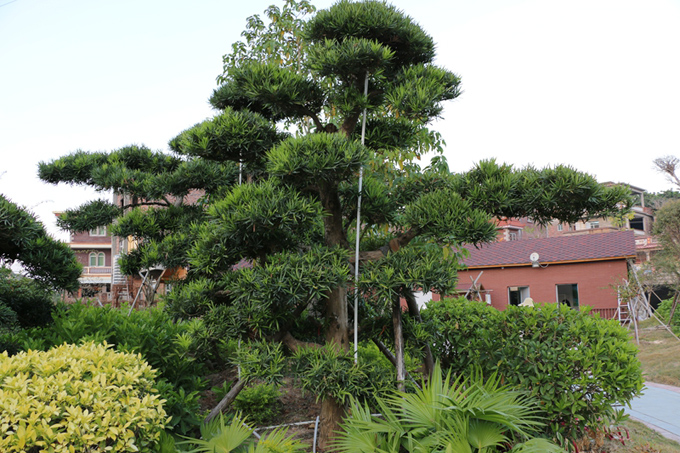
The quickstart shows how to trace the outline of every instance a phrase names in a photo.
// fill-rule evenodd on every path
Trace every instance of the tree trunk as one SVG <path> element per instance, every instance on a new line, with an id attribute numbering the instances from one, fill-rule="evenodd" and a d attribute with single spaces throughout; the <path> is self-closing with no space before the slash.
<path id="1" fill-rule="evenodd" d="M 395 354 L 397 378 L 397 389 L 400 391 L 405 391 L 405 376 L 406 374 L 404 356 L 404 346 L 402 326 L 402 312 L 400 298 L 399 296 L 395 296 L 395 300 L 393 304 L 393 311 L 392 316 L 395 344 Z"/>
<path id="2" fill-rule="evenodd" d="M 334 289 L 330 292 L 326 305 L 326 317 L 328 322 L 328 326 L 326 332 L 326 343 L 332 345 L 339 350 L 345 351 L 349 351 L 347 296 L 346 288 L 342 286 Z M 322 401 L 321 412 L 321 427 L 319 433 L 319 445 L 321 450 L 325 450 L 330 447 L 330 443 L 346 413 L 344 406 L 328 396 Z"/>
<path id="3" fill-rule="evenodd" d="M 429 342 L 423 342 L 424 356 L 424 373 L 428 381 L 432 375 L 434 368 L 434 361 Z M 412 317 L 418 320 L 418 322 L 422 323 L 422 318 L 420 314 L 416 299 L 413 293 L 409 288 L 404 293 L 408 305 L 409 313 Z"/>
<path id="4" fill-rule="evenodd" d="M 319 450 L 324 451 L 330 451 L 331 443 L 336 434 L 335 431 L 339 430 L 339 426 L 345 415 L 345 407 L 330 397 L 327 397 L 322 401 L 318 442 Z"/>
<path id="5" fill-rule="evenodd" d="M 338 245 L 349 250 L 349 243 L 347 240 L 343 225 L 342 207 L 338 192 L 337 185 L 326 184 L 320 187 L 319 191 L 319 195 L 322 206 L 326 214 L 323 219 L 324 225 L 324 237 L 326 245 L 330 247 Z"/>
<path id="6" fill-rule="evenodd" d="M 347 292 L 345 284 L 331 290 L 326 303 L 326 311 L 327 327 L 325 335 L 326 342 L 339 350 L 349 351 Z M 324 237 L 326 245 L 330 247 L 335 246 L 350 248 L 343 228 L 342 215 L 342 208 L 336 186 L 322 187 L 319 194 L 322 206 L 327 214 L 324 218 Z M 321 450 L 328 450 L 339 426 L 345 415 L 345 406 L 327 396 L 322 402 L 321 413 L 321 425 L 319 433 L 319 445 Z"/>

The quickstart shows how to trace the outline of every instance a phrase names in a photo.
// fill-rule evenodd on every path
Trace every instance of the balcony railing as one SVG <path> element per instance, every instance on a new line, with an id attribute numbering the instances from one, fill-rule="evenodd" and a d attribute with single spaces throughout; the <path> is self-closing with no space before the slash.
<path id="1" fill-rule="evenodd" d="M 90 267 L 84 267 L 83 270 L 82 275 L 102 275 L 111 274 L 112 270 L 113 269 L 109 266 L 105 266 L 97 267 L 92 266 Z"/>
<path id="2" fill-rule="evenodd" d="M 599 314 L 601 318 L 606 319 L 612 319 L 616 317 L 617 313 L 617 308 L 592 308 L 591 312 L 590 313 L 594 315 L 595 314 Z"/>

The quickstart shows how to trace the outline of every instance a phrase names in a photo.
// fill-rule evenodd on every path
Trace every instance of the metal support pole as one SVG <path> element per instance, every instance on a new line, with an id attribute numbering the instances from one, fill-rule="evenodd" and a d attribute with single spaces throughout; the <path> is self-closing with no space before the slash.
<path id="1" fill-rule="evenodd" d="M 354 314 L 354 362 L 358 364 L 358 321 L 359 275 L 359 254 L 360 238 L 361 216 L 362 185 L 363 183 L 363 166 L 361 166 L 359 174 L 358 190 L 357 213 L 355 247 L 355 281 Z M 361 144 L 364 145 L 365 139 L 367 109 L 364 108 L 362 121 Z M 364 93 L 366 99 L 368 95 L 368 71 L 365 76 Z"/>

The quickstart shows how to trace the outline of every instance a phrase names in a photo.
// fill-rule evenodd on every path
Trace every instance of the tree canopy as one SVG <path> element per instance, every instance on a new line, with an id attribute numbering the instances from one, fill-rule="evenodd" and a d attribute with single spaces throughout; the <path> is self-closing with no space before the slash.
<path id="1" fill-rule="evenodd" d="M 0 194 L 0 260 L 9 263 L 17 261 L 21 263 L 27 275 L 36 281 L 53 289 L 61 289 L 73 291 L 79 287 L 78 279 L 82 269 L 73 252 L 68 245 L 56 240 L 49 235 L 42 224 L 35 219 L 34 215 L 4 197 Z"/>

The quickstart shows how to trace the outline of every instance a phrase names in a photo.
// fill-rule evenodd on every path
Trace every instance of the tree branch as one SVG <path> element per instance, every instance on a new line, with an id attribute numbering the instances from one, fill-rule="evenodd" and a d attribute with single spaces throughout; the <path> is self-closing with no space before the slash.
<path id="1" fill-rule="evenodd" d="M 223 409 L 227 408 L 233 402 L 240 392 L 244 387 L 247 382 L 243 379 L 239 379 L 226 395 L 223 398 L 211 411 L 203 423 L 208 423 L 221 413 Z"/>
<path id="2" fill-rule="evenodd" d="M 319 344 L 310 342 L 306 342 L 298 340 L 291 335 L 290 332 L 285 332 L 281 341 L 284 345 L 288 347 L 291 351 L 296 352 L 301 348 L 312 348 L 319 349 L 323 347 Z"/>
<path id="3" fill-rule="evenodd" d="M 389 241 L 389 243 L 377 250 L 360 252 L 359 255 L 359 261 L 361 262 L 376 261 L 383 258 L 389 254 L 396 252 L 407 245 L 417 236 L 417 232 L 413 229 L 409 229 L 409 230 L 401 234 Z M 351 253 L 349 261 L 353 264 L 355 263 L 355 253 Z"/>

